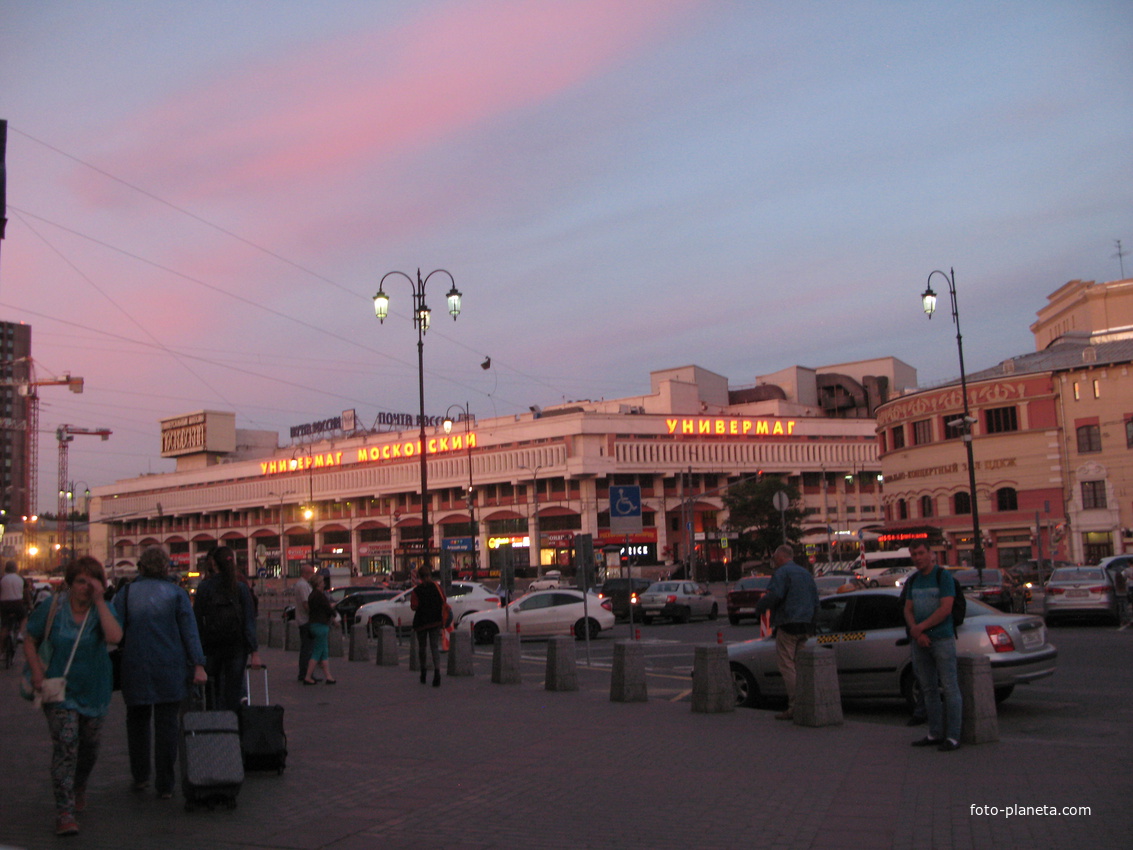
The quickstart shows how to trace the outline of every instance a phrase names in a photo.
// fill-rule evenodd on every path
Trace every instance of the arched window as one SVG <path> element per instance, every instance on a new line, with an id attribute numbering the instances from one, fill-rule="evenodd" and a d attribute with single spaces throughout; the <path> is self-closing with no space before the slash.
<path id="1" fill-rule="evenodd" d="M 920 500 L 921 512 L 922 517 L 927 518 L 934 516 L 934 501 L 932 497 L 928 495 L 923 495 Z"/>
<path id="2" fill-rule="evenodd" d="M 1017 493 L 1015 488 L 1005 487 L 996 491 L 997 511 L 1013 511 L 1018 509 Z"/>
<path id="3" fill-rule="evenodd" d="M 907 502 L 903 499 L 899 499 L 897 502 L 898 519 L 907 519 L 908 517 Z"/>
<path id="4" fill-rule="evenodd" d="M 972 513 L 970 494 L 966 492 L 957 492 L 953 498 L 953 511 L 955 515 L 967 515 Z"/>

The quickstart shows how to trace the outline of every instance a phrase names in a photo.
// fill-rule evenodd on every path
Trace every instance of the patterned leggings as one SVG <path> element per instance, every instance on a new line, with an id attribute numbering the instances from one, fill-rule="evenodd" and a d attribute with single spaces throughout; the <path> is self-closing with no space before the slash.
<path id="1" fill-rule="evenodd" d="M 58 814 L 74 815 L 75 790 L 84 788 L 96 762 L 104 717 L 87 717 L 60 704 L 45 705 L 44 710 L 53 744 L 53 751 L 50 770 Z"/>

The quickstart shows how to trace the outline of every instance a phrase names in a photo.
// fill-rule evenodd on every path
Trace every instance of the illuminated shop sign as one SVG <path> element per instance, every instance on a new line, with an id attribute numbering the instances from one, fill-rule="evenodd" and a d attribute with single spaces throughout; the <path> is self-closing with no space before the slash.
<path id="1" fill-rule="evenodd" d="M 361 446 L 353 454 L 335 451 L 261 462 L 261 475 L 271 475 L 341 466 L 345 463 L 370 463 L 419 457 L 422 443 L 418 440 L 407 441 L 370 446 Z M 428 455 L 463 451 L 473 448 L 477 445 L 476 433 L 429 438 L 425 443 Z"/>
<path id="2" fill-rule="evenodd" d="M 514 547 L 530 547 L 530 540 L 529 536 L 503 536 L 501 537 L 489 537 L 487 543 L 489 549 L 497 549 L 501 547 L 510 545 Z"/>
<path id="3" fill-rule="evenodd" d="M 669 435 L 705 436 L 789 436 L 793 434 L 796 424 L 796 420 L 701 417 L 666 418 L 666 424 Z"/>

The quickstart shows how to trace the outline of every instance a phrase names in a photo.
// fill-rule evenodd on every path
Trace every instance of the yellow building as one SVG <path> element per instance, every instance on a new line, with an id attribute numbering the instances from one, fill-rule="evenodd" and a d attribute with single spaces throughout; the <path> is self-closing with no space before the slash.
<path id="1" fill-rule="evenodd" d="M 977 497 L 977 507 L 988 567 L 1006 566 L 1038 556 L 1088 563 L 1133 549 L 1133 308 L 1133 279 L 1104 283 L 1071 281 L 1052 294 L 1031 328 L 1038 349 L 967 376 Z M 910 392 L 879 407 L 877 417 L 880 458 L 885 484 L 884 507 L 886 533 L 896 539 L 928 539 L 950 565 L 970 560 L 974 543 L 966 455 L 963 445 L 963 397 L 958 383 Z"/>

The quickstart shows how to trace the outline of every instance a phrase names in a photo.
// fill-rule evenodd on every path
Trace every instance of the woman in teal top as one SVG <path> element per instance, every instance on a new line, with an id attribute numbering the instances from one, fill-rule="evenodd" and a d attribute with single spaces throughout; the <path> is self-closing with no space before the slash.
<path id="1" fill-rule="evenodd" d="M 57 814 L 56 833 L 71 836 L 79 831 L 74 815 L 84 809 L 86 784 L 97 758 L 102 724 L 109 708 L 112 690 L 112 671 L 106 644 L 121 641 L 122 630 L 116 616 L 104 600 L 105 574 L 102 565 L 93 557 L 84 557 L 68 565 L 65 576 L 66 589 L 54 603 L 55 611 L 50 634 L 45 634 L 52 602 L 41 603 L 30 616 L 26 628 L 25 650 L 33 686 L 38 693 L 45 679 L 63 676 L 66 669 L 66 689 L 63 701 L 42 704 L 53 743 L 51 770 Z M 44 640 L 49 641 L 54 652 L 46 670 L 37 651 Z"/>

